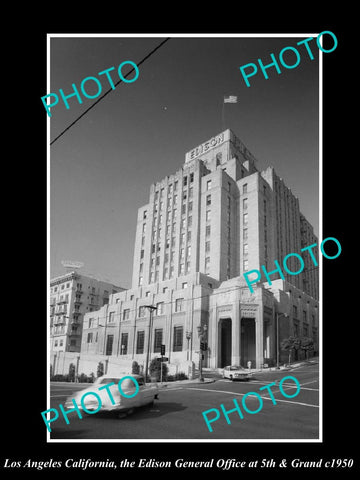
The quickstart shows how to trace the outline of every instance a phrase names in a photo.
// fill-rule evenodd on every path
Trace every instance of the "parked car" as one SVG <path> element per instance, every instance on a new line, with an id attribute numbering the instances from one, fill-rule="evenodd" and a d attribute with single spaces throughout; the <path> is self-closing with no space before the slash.
<path id="1" fill-rule="evenodd" d="M 75 400 L 80 410 L 86 413 L 93 412 L 114 412 L 119 414 L 119 418 L 126 416 L 126 414 L 132 413 L 134 409 L 143 406 L 153 404 L 155 399 L 158 399 L 159 389 L 157 383 L 151 383 L 145 384 L 144 377 L 136 373 L 131 375 L 122 375 L 118 376 L 108 375 L 104 375 L 96 379 L 96 381 L 88 387 L 67 398 L 65 405 L 66 408 L 75 408 L 71 399 Z M 118 385 L 121 378 L 121 390 L 123 394 L 121 394 Z M 99 408 L 99 401 L 97 395 L 101 398 L 101 408 Z M 107 387 L 104 386 L 111 383 L 115 384 Z M 132 379 L 133 378 L 137 381 L 138 387 Z M 96 395 L 90 395 L 89 391 L 95 393 Z M 81 401 L 84 396 L 83 402 Z"/>
<path id="2" fill-rule="evenodd" d="M 251 378 L 252 374 L 247 370 L 241 366 L 237 365 L 230 365 L 232 366 L 228 366 L 224 367 L 223 372 L 223 378 L 228 378 L 231 380 L 248 380 Z"/>

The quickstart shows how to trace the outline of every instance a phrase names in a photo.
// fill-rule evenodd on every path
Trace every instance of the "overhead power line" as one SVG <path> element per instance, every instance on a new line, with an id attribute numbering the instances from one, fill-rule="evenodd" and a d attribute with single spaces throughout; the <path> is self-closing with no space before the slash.
<path id="1" fill-rule="evenodd" d="M 54 144 L 57 140 L 75 124 L 93 108 L 107 95 L 115 89 L 111 88 L 108 90 L 93 103 L 78 117 L 67 127 L 53 140 L 50 143 L 50 145 Z M 145 62 L 149 58 L 171 38 L 169 37 L 164 40 L 158 45 L 150 52 L 139 62 L 135 65 L 139 66 Z M 135 69 L 133 67 L 124 77 L 128 77 Z M 114 87 L 115 87 L 124 81 L 121 79 L 116 83 L 115 82 Z"/>

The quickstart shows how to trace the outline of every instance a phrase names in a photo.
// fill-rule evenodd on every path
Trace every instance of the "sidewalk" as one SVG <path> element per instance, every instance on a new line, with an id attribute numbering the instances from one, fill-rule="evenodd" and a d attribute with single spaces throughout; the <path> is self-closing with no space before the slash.
<path id="1" fill-rule="evenodd" d="M 199 384 L 212 383 L 222 378 L 222 368 L 214 369 L 206 369 L 206 367 L 203 371 L 204 378 L 204 382 L 200 382 L 198 377 L 194 379 L 180 380 L 168 382 L 158 383 L 160 388 L 166 388 L 173 385 L 177 386 L 185 384 Z M 314 357 L 309 360 L 304 360 L 298 361 L 289 365 L 280 365 L 278 370 L 276 367 L 263 368 L 261 369 L 251 369 L 250 371 L 252 374 L 257 373 L 265 373 L 280 371 L 290 371 L 297 368 L 304 366 L 310 366 L 319 363 L 319 357 Z M 206 377 L 206 375 L 215 375 L 215 377 Z"/>

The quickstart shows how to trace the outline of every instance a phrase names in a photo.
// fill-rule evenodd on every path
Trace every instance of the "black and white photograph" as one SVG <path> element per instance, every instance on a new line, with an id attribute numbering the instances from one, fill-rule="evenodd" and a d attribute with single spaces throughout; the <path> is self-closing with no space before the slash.
<path id="1" fill-rule="evenodd" d="M 11 440 L 3 457 L 3 471 L 96 472 L 230 471 L 236 475 L 255 471 L 355 473 L 359 463 L 346 435 L 346 424 L 359 418 L 342 392 L 351 388 L 355 349 L 344 322 L 344 301 L 337 298 L 349 256 L 349 245 L 335 195 L 339 188 L 343 136 L 338 110 L 344 86 L 335 80 L 346 41 L 342 28 L 323 22 L 313 29 L 255 29 L 251 32 L 213 33 L 159 32 L 117 31 L 50 29 L 39 34 L 40 41 L 36 115 L 40 118 L 36 145 L 40 145 L 33 201 L 38 202 L 39 228 L 33 225 L 28 254 L 41 251 L 43 263 L 34 276 L 40 296 L 30 302 L 37 311 L 35 328 L 23 332 L 19 372 L 24 377 L 21 418 L 14 418 L 14 425 L 29 421 L 17 454 Z"/>
<path id="2" fill-rule="evenodd" d="M 47 423 L 50 440 L 117 439 L 217 440 L 320 439 L 320 408 L 319 348 L 321 341 L 321 316 L 319 280 L 319 170 L 319 50 L 316 37 L 179 36 L 170 37 L 55 37 L 49 37 L 51 93 L 43 102 L 50 120 L 50 408 Z M 253 73 L 253 59 L 261 53 L 265 59 L 273 54 L 274 64 L 259 70 L 248 88 L 236 63 L 250 64 L 243 73 Z M 74 408 L 71 395 L 87 417 L 82 419 L 76 411 L 66 416 L 57 409 L 68 394 L 67 409 Z M 135 396 L 128 400 L 117 389 L 122 377 L 137 374 L 136 381 L 124 380 Z M 59 137 L 64 126 L 84 112 L 83 116 Z M 110 383 L 114 402 L 102 386 Z M 138 67 L 136 62 L 147 54 L 147 59 Z M 121 423 L 112 421 L 115 415 L 121 417 Z"/>

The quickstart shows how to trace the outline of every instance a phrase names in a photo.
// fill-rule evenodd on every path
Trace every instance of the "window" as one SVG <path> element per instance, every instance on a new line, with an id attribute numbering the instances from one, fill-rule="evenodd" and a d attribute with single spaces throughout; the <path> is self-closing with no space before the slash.
<path id="1" fill-rule="evenodd" d="M 143 223 L 142 228 L 142 233 L 144 234 L 146 231 L 146 223 Z"/>
<path id="2" fill-rule="evenodd" d="M 115 319 L 115 312 L 113 311 L 109 313 L 109 323 L 113 323 Z"/>
<path id="3" fill-rule="evenodd" d="M 130 309 L 124 309 L 123 312 L 123 320 L 128 320 L 130 316 Z"/>
<path id="4" fill-rule="evenodd" d="M 145 332 L 143 331 L 138 331 L 137 333 L 136 352 L 137 354 L 141 354 L 144 353 L 144 342 Z"/>
<path id="5" fill-rule="evenodd" d="M 161 348 L 163 333 L 163 329 L 155 329 L 154 334 L 154 353 L 159 353 L 161 352 Z"/>
<path id="6" fill-rule="evenodd" d="M 244 214 L 243 215 L 243 225 L 248 225 L 248 214 L 246 213 Z"/>
<path id="7" fill-rule="evenodd" d="M 244 244 L 243 245 L 243 253 L 244 255 L 248 255 L 248 244 L 246 243 Z"/>
<path id="8" fill-rule="evenodd" d="M 188 212 L 192 212 L 193 203 L 191 202 L 189 202 L 188 205 Z"/>
<path id="9" fill-rule="evenodd" d="M 157 308 L 156 313 L 157 315 L 161 315 L 164 314 L 164 302 L 158 302 L 156 306 Z"/>
<path id="10" fill-rule="evenodd" d="M 163 287 L 163 293 L 166 293 L 168 291 L 168 287 Z"/>
<path id="11" fill-rule="evenodd" d="M 188 282 L 183 282 L 182 285 L 182 289 L 184 289 L 188 288 Z"/>
<path id="12" fill-rule="evenodd" d="M 216 156 L 216 166 L 220 165 L 222 157 L 222 154 L 221 153 L 217 153 Z"/>
<path id="13" fill-rule="evenodd" d="M 193 189 L 192 186 L 189 190 L 189 199 L 193 198 Z"/>
<path id="14" fill-rule="evenodd" d="M 187 234 L 187 242 L 190 242 L 191 240 L 191 231 L 188 231 Z"/>
<path id="15" fill-rule="evenodd" d="M 228 185 L 228 192 L 232 191 L 231 190 L 231 184 L 229 181 L 227 185 Z"/>
<path id="16" fill-rule="evenodd" d="M 190 183 L 193 183 L 194 179 L 194 173 L 190 173 Z"/>
<path id="17" fill-rule="evenodd" d="M 248 271 L 248 261 L 247 259 L 243 261 L 243 271 L 246 272 Z"/>
<path id="18" fill-rule="evenodd" d="M 206 257 L 205 260 L 205 273 L 208 274 L 210 270 L 210 257 Z"/>
<path id="19" fill-rule="evenodd" d="M 243 231 L 243 240 L 247 240 L 248 238 L 248 229 L 244 228 Z"/>
<path id="20" fill-rule="evenodd" d="M 139 286 L 142 286 L 143 284 L 143 276 L 140 276 L 139 279 Z"/>
<path id="21" fill-rule="evenodd" d="M 206 241 L 205 244 L 205 252 L 208 252 L 206 253 L 210 252 L 210 241 Z"/>
<path id="22" fill-rule="evenodd" d="M 208 191 L 211 187 L 212 181 L 211 179 L 209 180 L 207 180 L 206 186 Z"/>
<path id="23" fill-rule="evenodd" d="M 87 334 L 87 343 L 92 343 L 93 339 L 93 333 L 91 332 Z"/>
<path id="24" fill-rule="evenodd" d="M 248 206 L 248 200 L 249 199 L 245 198 L 243 200 L 243 210 L 247 210 Z"/>
<path id="25" fill-rule="evenodd" d="M 191 227 L 192 223 L 192 216 L 189 216 L 188 219 L 188 227 Z"/>
<path id="26" fill-rule="evenodd" d="M 174 191 L 176 191 L 178 187 L 178 183 L 177 179 L 174 183 Z"/>
<path id="27" fill-rule="evenodd" d="M 147 217 L 147 212 L 148 211 L 144 210 L 143 215 L 143 219 L 146 219 Z"/>
<path id="28" fill-rule="evenodd" d="M 174 327 L 173 346 L 173 351 L 182 351 L 183 341 L 183 327 L 181 326 L 176 326 Z"/>
<path id="29" fill-rule="evenodd" d="M 121 355 L 125 355 L 127 354 L 128 346 L 128 333 L 122 333 L 121 336 Z"/>
<path id="30" fill-rule="evenodd" d="M 306 322 L 307 320 L 307 313 L 304 309 L 303 311 L 303 321 Z"/>
<path id="31" fill-rule="evenodd" d="M 206 228 L 206 235 L 207 237 L 210 236 L 211 229 L 210 225 L 207 225 Z"/>
<path id="32" fill-rule="evenodd" d="M 145 297 L 149 297 L 150 295 L 150 291 L 146 291 L 145 296 Z"/>
<path id="33" fill-rule="evenodd" d="M 293 317 L 296 318 L 297 318 L 297 312 L 298 314 L 297 306 L 295 305 L 293 305 Z"/>
<path id="34" fill-rule="evenodd" d="M 247 183 L 243 185 L 243 194 L 247 193 Z"/>
<path id="35" fill-rule="evenodd" d="M 179 273 L 180 275 L 184 275 L 185 271 L 185 264 L 183 263 L 180 264 Z"/>
<path id="36" fill-rule="evenodd" d="M 206 213 L 206 221 L 210 221 L 211 217 L 211 210 L 207 210 Z"/>
<path id="37" fill-rule="evenodd" d="M 69 288 L 70 287 L 70 283 L 67 283 L 66 286 L 66 288 Z"/>
<path id="38" fill-rule="evenodd" d="M 210 206 L 211 204 L 211 195 L 207 195 L 206 198 L 206 206 Z"/>
<path id="39" fill-rule="evenodd" d="M 186 175 L 183 179 L 183 186 L 186 186 L 187 184 L 187 177 Z"/>
<path id="40" fill-rule="evenodd" d="M 184 298 L 178 298 L 177 300 L 176 298 L 175 305 L 175 312 L 178 312 L 183 311 L 184 305 Z"/>
<path id="41" fill-rule="evenodd" d="M 145 317 L 145 311 L 146 313 L 145 306 L 140 306 L 139 309 L 138 313 L 138 317 Z"/>
<path id="42" fill-rule="evenodd" d="M 56 348 L 58 346 L 58 342 L 59 341 L 55 340 L 55 344 L 54 344 Z M 88 343 L 89 343 L 89 342 L 88 341 Z"/>

